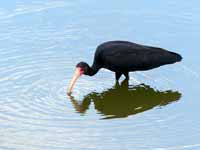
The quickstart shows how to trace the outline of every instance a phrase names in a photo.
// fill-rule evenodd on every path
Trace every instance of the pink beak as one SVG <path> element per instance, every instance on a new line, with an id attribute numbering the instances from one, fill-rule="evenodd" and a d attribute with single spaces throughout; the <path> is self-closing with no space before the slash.
<path id="1" fill-rule="evenodd" d="M 81 68 L 77 67 L 74 74 L 72 79 L 70 83 L 70 85 L 67 92 L 68 95 L 71 95 L 73 88 L 75 84 L 79 77 L 83 74 L 83 70 Z"/>

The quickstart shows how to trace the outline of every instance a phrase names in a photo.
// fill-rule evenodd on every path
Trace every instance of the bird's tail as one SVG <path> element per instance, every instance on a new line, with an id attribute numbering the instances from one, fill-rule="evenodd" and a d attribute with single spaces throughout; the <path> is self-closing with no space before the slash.
<path id="1" fill-rule="evenodd" d="M 179 62 L 183 59 L 181 55 L 177 53 L 173 52 L 170 52 L 174 57 L 173 56 L 174 60 L 173 58 L 174 62 Z"/>

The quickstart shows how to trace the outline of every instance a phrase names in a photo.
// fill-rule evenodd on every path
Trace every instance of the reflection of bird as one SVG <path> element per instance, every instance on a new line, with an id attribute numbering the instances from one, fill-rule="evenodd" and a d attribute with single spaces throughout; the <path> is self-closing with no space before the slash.
<path id="1" fill-rule="evenodd" d="M 78 113 L 84 114 L 89 107 L 90 103 L 94 101 L 95 109 L 106 117 L 105 118 L 105 119 L 116 118 L 126 117 L 130 115 L 132 115 L 151 109 L 156 106 L 164 106 L 172 102 L 176 101 L 180 99 L 181 95 L 179 92 L 174 92 L 169 90 L 167 91 L 159 91 L 154 89 L 149 86 L 143 84 L 136 86 L 128 87 L 128 80 L 124 80 L 122 84 L 121 85 L 117 84 L 114 88 L 109 89 L 101 93 L 99 93 L 93 92 L 85 96 L 82 102 L 80 102 L 76 101 L 71 95 L 71 102 L 73 103 L 74 107 Z"/>
<path id="2" fill-rule="evenodd" d="M 154 47 L 141 45 L 126 41 L 111 41 L 102 44 L 97 47 L 94 58 L 93 65 L 90 67 L 87 63 L 83 62 L 78 63 L 76 66 L 76 70 L 71 82 L 68 90 L 68 94 L 70 94 L 77 79 L 83 74 L 87 75 L 92 76 L 98 72 L 100 68 L 105 68 L 114 72 L 115 72 L 115 74 L 116 80 L 120 80 L 119 79 L 122 74 L 128 79 L 129 79 L 129 72 L 134 71 L 140 71 L 152 69 L 163 65 L 170 64 L 180 61 L 181 61 L 182 57 L 179 54 L 165 50 L 165 49 Z"/>

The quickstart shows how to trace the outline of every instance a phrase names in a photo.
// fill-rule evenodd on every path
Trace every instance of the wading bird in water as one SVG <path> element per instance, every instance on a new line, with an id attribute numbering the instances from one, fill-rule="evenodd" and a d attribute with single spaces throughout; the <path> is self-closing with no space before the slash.
<path id="1" fill-rule="evenodd" d="M 87 75 L 92 76 L 96 74 L 101 68 L 104 68 L 109 70 L 115 72 L 115 77 L 117 81 L 118 81 L 122 74 L 127 78 L 125 79 L 129 79 L 129 72 L 138 71 L 143 71 L 148 70 L 159 67 L 163 65 L 170 64 L 181 61 L 182 59 L 181 55 L 178 54 L 161 48 L 149 46 L 142 45 L 126 41 L 110 41 L 102 44 L 97 47 L 94 58 L 93 63 L 91 67 L 85 62 L 80 62 L 76 65 L 76 69 L 73 77 L 70 84 L 67 94 L 70 95 L 72 91 L 74 85 L 77 79 L 82 75 Z"/>

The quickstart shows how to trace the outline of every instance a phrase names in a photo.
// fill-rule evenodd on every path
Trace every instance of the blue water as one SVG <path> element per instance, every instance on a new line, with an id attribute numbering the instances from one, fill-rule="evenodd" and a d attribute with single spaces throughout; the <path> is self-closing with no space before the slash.
<path id="1" fill-rule="evenodd" d="M 200 21 L 200 2 L 196 0 L 186 1 L 176 0 L 162 1 L 134 1 L 130 0 L 122 1 L 96 1 L 88 0 L 82 1 L 78 0 L 70 1 L 36 0 L 32 1 L 24 0 L 17 0 L 13 1 L 0 1 L 0 150 L 59 150 L 63 149 L 84 150 L 92 149 L 107 150 L 113 149 L 120 150 L 130 150 L 134 149 L 141 150 L 200 150 L 200 129 L 199 106 L 200 61 L 199 57 Z M 65 94 L 76 65 L 80 61 L 86 61 L 91 65 L 96 46 L 108 40 L 127 40 L 142 44 L 161 47 L 179 53 L 183 56 L 183 61 L 179 63 L 161 67 L 150 71 L 131 73 L 128 89 L 122 86 L 116 87 L 113 73 L 107 70 L 102 70 L 93 77 L 82 76 L 77 83 L 71 98 Z"/>

